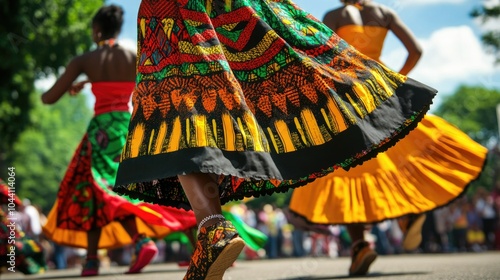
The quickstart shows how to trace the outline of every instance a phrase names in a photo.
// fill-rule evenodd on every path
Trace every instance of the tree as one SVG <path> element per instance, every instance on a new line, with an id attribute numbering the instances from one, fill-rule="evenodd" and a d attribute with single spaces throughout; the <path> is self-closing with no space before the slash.
<path id="1" fill-rule="evenodd" d="M 0 176 L 6 175 L 7 160 L 12 161 L 9 154 L 20 133 L 30 126 L 29 112 L 33 106 L 31 97 L 34 93 L 34 83 L 36 79 L 52 74 L 57 74 L 60 67 L 66 65 L 71 57 L 88 49 L 92 43 L 90 35 L 90 25 L 91 17 L 104 2 L 104 0 L 2 0 L 0 4 L 0 49 L 3 58 L 0 67 Z"/>
<path id="2" fill-rule="evenodd" d="M 442 102 L 435 112 L 435 113 L 458 127 L 472 138 L 482 144 L 486 146 L 493 141 L 498 142 L 498 126 L 496 114 L 496 107 L 500 102 L 500 91 L 476 86 L 460 86 L 454 94 L 444 97 Z"/>
<path id="3" fill-rule="evenodd" d="M 497 20 L 500 16 L 500 4 L 497 0 L 497 4 L 491 5 L 484 4 L 480 7 L 475 9 L 470 13 L 472 17 L 481 19 L 483 24 L 487 23 L 488 21 Z M 498 24 L 495 28 L 497 29 L 485 31 L 481 38 L 484 45 L 496 55 L 496 62 L 500 64 L 500 30 L 498 30 Z"/>
<path id="4" fill-rule="evenodd" d="M 38 95 L 32 95 L 33 108 L 28 115 L 31 123 L 30 127 L 20 134 L 12 149 L 13 165 L 16 169 L 16 184 L 19 197 L 28 197 L 35 204 L 39 205 L 45 212 L 49 210 L 55 199 L 57 191 L 73 154 L 84 133 L 92 114 L 92 110 L 88 107 L 85 96 L 79 95 L 75 97 L 65 96 L 56 105 L 48 106 L 42 104 Z"/>
<path id="5" fill-rule="evenodd" d="M 441 104 L 437 109 L 435 113 L 456 126 L 469 135 L 473 139 L 487 147 L 493 143 L 498 146 L 499 140 L 498 121 L 497 123 L 496 108 L 497 104 L 500 104 L 500 90 L 490 89 L 474 86 L 461 86 L 455 93 L 444 98 Z M 499 154 L 495 152 L 498 148 L 494 147 L 490 150 L 486 164 L 480 178 L 471 184 L 470 191 L 472 194 L 478 186 L 483 186 L 492 189 L 500 177 Z"/>

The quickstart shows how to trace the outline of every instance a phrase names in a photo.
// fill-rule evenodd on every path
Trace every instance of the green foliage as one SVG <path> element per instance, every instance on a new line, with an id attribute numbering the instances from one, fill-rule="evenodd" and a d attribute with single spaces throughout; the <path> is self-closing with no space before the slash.
<path id="1" fill-rule="evenodd" d="M 472 17 L 481 19 L 484 24 L 491 20 L 497 20 L 500 16 L 500 3 L 495 5 L 484 5 L 478 8 L 474 9 L 471 13 Z M 490 51 L 496 55 L 496 62 L 500 64 L 500 30 L 488 30 L 482 35 L 482 39 L 483 43 Z"/>
<path id="2" fill-rule="evenodd" d="M 498 125 L 496 113 L 496 107 L 500 102 L 500 90 L 488 89 L 482 87 L 466 86 L 461 86 L 455 93 L 444 98 L 441 105 L 437 109 L 435 113 L 456 126 L 466 133 L 472 138 L 485 146 L 489 144 L 499 142 Z M 488 156 L 487 162 L 481 175 L 476 181 L 472 183 L 469 189 L 469 193 L 475 193 L 476 189 L 482 186 L 491 190 L 500 177 L 499 154 L 490 152 Z"/>
<path id="3" fill-rule="evenodd" d="M 34 83 L 36 79 L 52 73 L 57 73 L 59 68 L 66 65 L 73 55 L 82 53 L 90 47 L 91 43 L 90 30 L 90 22 L 93 15 L 105 0 L 6 0 L 0 2 L 0 51 L 2 58 L 0 65 L 0 124 L 0 176 L 4 174 L 5 162 L 8 157 L 12 147 L 20 133 L 30 125 L 29 111 L 32 107 L 30 96 L 34 94 Z"/>
<path id="4" fill-rule="evenodd" d="M 58 188 L 73 154 L 84 133 L 93 111 L 88 107 L 85 97 L 81 95 L 74 97 L 66 96 L 53 106 L 42 105 L 39 95 L 32 95 L 32 101 L 34 106 L 29 115 L 32 125 L 20 134 L 17 142 L 13 145 L 12 156 L 13 160 L 12 166 L 16 167 L 17 194 L 21 197 L 27 197 L 35 204 L 40 205 L 45 212 L 49 210 L 55 199 Z"/>
<path id="5" fill-rule="evenodd" d="M 476 86 L 460 86 L 454 94 L 444 97 L 440 106 L 436 109 L 435 114 L 440 116 L 451 123 L 455 125 L 468 134 L 472 138 L 482 144 L 485 145 L 498 138 L 498 124 L 496 114 L 496 107 L 500 102 L 500 91 Z"/>
<path id="6" fill-rule="evenodd" d="M 251 208 L 254 209 L 262 209 L 264 205 L 269 204 L 270 204 L 278 208 L 286 208 L 289 204 L 293 190 L 289 190 L 288 192 L 282 193 L 278 193 L 271 195 L 264 195 L 257 198 L 252 199 L 245 203 Z"/>

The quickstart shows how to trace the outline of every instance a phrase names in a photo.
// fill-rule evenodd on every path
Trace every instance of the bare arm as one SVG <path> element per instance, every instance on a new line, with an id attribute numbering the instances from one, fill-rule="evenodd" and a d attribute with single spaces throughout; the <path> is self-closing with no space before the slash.
<path id="1" fill-rule="evenodd" d="M 42 94 L 41 99 L 44 104 L 52 104 L 56 102 L 68 91 L 72 88 L 72 84 L 75 80 L 83 71 L 82 64 L 83 60 L 81 56 L 75 58 L 69 63 L 64 72 L 57 80 L 53 86 L 46 92 Z"/>
<path id="2" fill-rule="evenodd" d="M 410 30 L 393 11 L 387 11 L 390 13 L 391 19 L 389 24 L 389 28 L 402 43 L 408 51 L 408 56 L 404 64 L 399 73 L 406 75 L 413 69 L 419 60 L 422 54 L 422 48 L 413 34 Z"/>

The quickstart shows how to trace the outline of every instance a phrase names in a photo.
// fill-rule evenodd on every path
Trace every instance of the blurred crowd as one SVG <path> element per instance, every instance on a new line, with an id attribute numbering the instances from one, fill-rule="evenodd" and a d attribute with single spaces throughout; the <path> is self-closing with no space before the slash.
<path id="1" fill-rule="evenodd" d="M 471 197 L 464 196 L 447 205 L 427 214 L 427 218 L 422 231 L 423 241 L 416 253 L 433 253 L 478 252 L 490 250 L 500 250 L 500 192 L 489 192 L 482 187 Z M 285 209 L 281 209 L 268 204 L 258 209 L 251 209 L 244 202 L 227 207 L 229 211 L 240 218 L 250 226 L 259 230 L 268 236 L 267 244 L 263 249 L 256 251 L 246 248 L 240 258 L 250 260 L 267 258 L 272 259 L 277 258 L 315 256 L 327 257 L 350 256 L 351 239 L 343 225 L 327 226 L 315 232 L 302 230 L 294 227 L 289 221 L 290 213 Z M 18 227 L 26 236 L 40 243 L 44 249 L 48 267 L 52 269 L 61 269 L 81 266 L 86 253 L 84 249 L 72 248 L 58 245 L 44 238 L 41 226 L 46 220 L 46 216 L 26 198 L 18 208 Z M 388 220 L 368 227 L 365 236 L 379 255 L 403 253 L 401 242 L 403 236 L 396 220 Z M 160 251 L 154 262 L 176 262 L 180 265 L 187 265 L 192 249 L 189 239 L 181 232 L 156 241 Z M 130 247 L 99 252 L 103 265 L 129 265 Z"/>

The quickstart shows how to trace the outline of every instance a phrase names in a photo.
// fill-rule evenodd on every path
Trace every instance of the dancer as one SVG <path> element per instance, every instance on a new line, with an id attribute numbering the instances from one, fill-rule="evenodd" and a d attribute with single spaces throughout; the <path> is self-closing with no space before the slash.
<path id="1" fill-rule="evenodd" d="M 43 226 L 44 233 L 48 238 L 59 244 L 87 249 L 87 258 L 81 276 L 98 275 L 99 263 L 97 255 L 98 248 L 114 248 L 134 243 L 135 250 L 128 273 L 138 273 L 151 261 L 158 251 L 151 237 L 162 237 L 173 231 L 182 230 L 195 226 L 194 216 L 178 209 L 145 204 L 113 193 L 110 187 L 114 185 L 120 154 L 124 144 L 130 115 L 128 104 L 135 84 L 135 54 L 117 44 L 116 39 L 120 32 L 123 21 L 123 11 L 121 7 L 113 5 L 103 7 L 97 12 L 92 21 L 93 40 L 99 48 L 76 57 L 70 62 L 65 71 L 52 87 L 42 95 L 42 101 L 47 104 L 55 103 L 68 91 L 72 94 L 77 94 L 87 82 L 92 83 L 92 91 L 96 98 L 95 113 L 61 183 L 56 201 L 49 215 L 47 224 Z M 80 74 L 85 74 L 89 80 L 72 84 Z"/>
<path id="2" fill-rule="evenodd" d="M 349 271 L 349 275 L 363 275 L 367 273 L 370 265 L 378 256 L 364 239 L 366 224 L 399 217 L 398 222 L 404 234 L 402 246 L 407 251 L 415 250 L 422 240 L 421 229 L 425 219 L 425 212 L 447 204 L 462 194 L 471 181 L 477 178 L 481 172 L 487 155 L 487 149 L 474 141 L 458 129 L 437 116 L 427 115 L 414 131 L 394 147 L 359 166 L 347 171 L 339 171 L 319 179 L 305 187 L 294 190 L 290 204 L 290 210 L 307 221 L 309 225 L 297 217 L 293 219 L 298 226 L 310 228 L 311 224 L 345 224 L 353 242 L 351 249 L 352 262 Z M 399 72 L 406 75 L 414 68 L 422 53 L 421 49 L 415 37 L 394 11 L 372 1 L 352 1 L 344 0 L 344 6 L 326 13 L 323 22 L 350 44 L 374 60 L 379 60 L 383 44 L 388 31 L 392 31 L 401 41 L 408 51 L 408 57 Z"/>
<path id="3" fill-rule="evenodd" d="M 149 202 L 193 210 L 199 227 L 197 245 L 184 279 L 220 279 L 242 250 L 244 243 L 231 223 L 225 220 L 221 212 L 221 203 L 282 191 L 301 186 L 336 169 L 357 165 L 393 145 L 415 127 L 427 111 L 435 93 L 434 89 L 392 71 L 359 53 L 320 22 L 288 0 L 195 1 L 191 0 L 162 1 L 142 0 L 138 15 L 138 64 L 137 84 L 133 96 L 134 108 L 114 190 L 120 193 Z"/>

